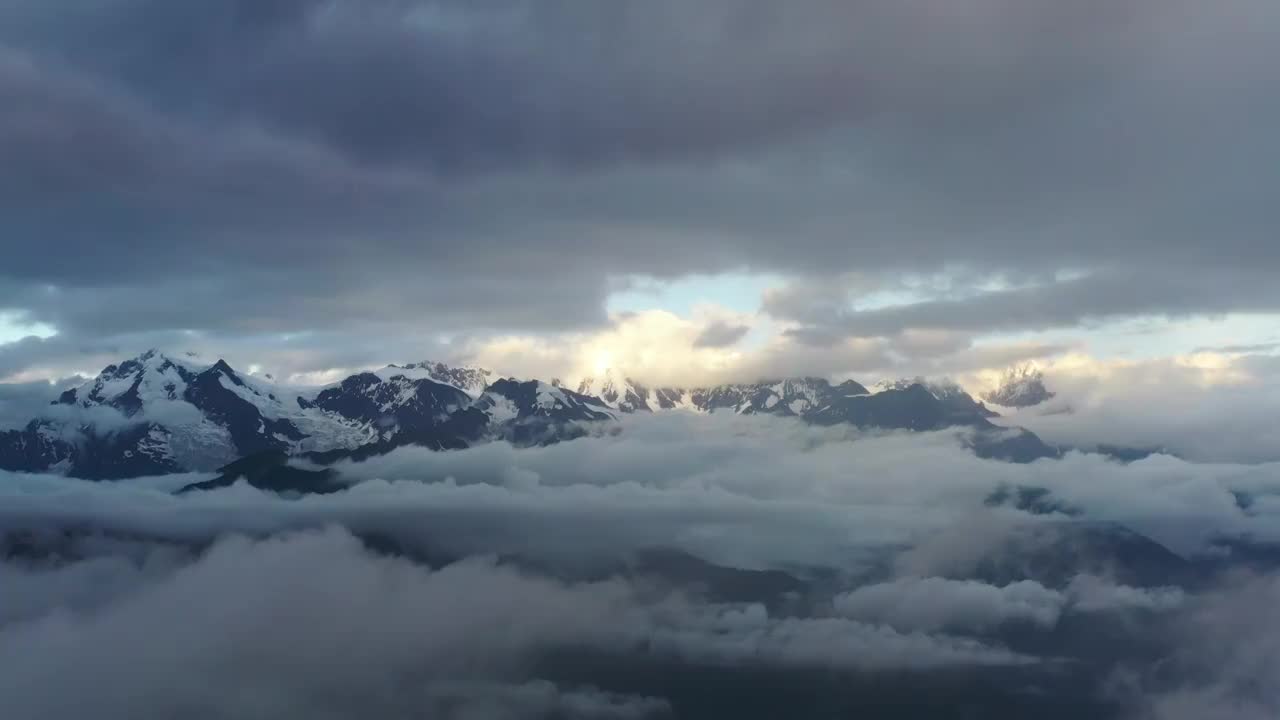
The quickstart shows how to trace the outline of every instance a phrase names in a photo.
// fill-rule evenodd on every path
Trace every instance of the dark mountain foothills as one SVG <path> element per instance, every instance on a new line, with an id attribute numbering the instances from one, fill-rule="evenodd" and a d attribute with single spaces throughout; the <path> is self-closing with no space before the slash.
<path id="1" fill-rule="evenodd" d="M 187 485 L 178 490 L 178 494 L 231 486 L 238 481 L 243 480 L 253 487 L 285 495 L 294 494 L 329 494 L 345 488 L 336 479 L 336 472 L 328 468 L 308 469 L 290 464 L 291 457 L 282 450 L 269 450 L 246 457 L 220 468 L 218 476 L 212 479 Z"/>
<path id="2" fill-rule="evenodd" d="M 249 478 L 251 483 L 296 489 L 302 479 L 277 460 L 283 456 L 300 458 L 319 466 L 371 457 L 410 444 L 438 450 L 459 449 L 490 440 L 505 440 L 518 445 L 543 445 L 610 430 L 609 425 L 623 414 L 674 409 L 788 416 L 818 425 L 849 425 L 890 430 L 931 431 L 955 428 L 965 444 L 981 457 L 1021 463 L 1060 455 L 1068 449 L 1051 446 L 1026 429 L 1001 427 L 990 421 L 997 414 L 954 385 L 901 380 L 874 392 L 851 380 L 838 384 L 811 377 L 693 389 L 645 387 L 624 378 L 586 379 L 576 391 L 536 380 L 492 379 L 488 371 L 425 362 L 356 374 L 318 391 L 298 392 L 238 372 L 222 360 L 203 366 L 190 357 L 175 359 L 153 350 L 103 370 L 94 380 L 63 393 L 45 414 L 21 428 L 0 432 L 0 469 L 23 472 L 50 472 L 97 480 L 215 469 L 224 474 L 241 460 L 271 468 Z M 1143 458 L 1148 451 L 1113 447 L 1113 456 L 1126 461 Z M 274 482 L 272 473 L 288 475 Z"/>

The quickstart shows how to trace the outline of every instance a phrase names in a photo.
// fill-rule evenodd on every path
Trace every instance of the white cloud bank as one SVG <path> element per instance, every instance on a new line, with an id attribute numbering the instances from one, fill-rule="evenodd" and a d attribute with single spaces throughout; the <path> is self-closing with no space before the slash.
<path id="1" fill-rule="evenodd" d="M 1280 495 L 1280 465 L 1198 464 L 1158 455 L 1125 466 L 1098 455 L 1071 452 L 1065 458 L 1020 465 L 981 460 L 962 448 L 953 433 L 875 434 L 844 427 L 819 428 L 783 418 L 675 414 L 627 417 L 620 432 L 527 450 L 497 442 L 454 453 L 405 448 L 364 462 L 337 466 L 354 487 L 343 493 L 288 501 L 245 487 L 176 498 L 140 482 L 113 486 L 34 476 L 10 475 L 0 485 L 0 522 L 33 518 L 71 523 L 86 520 L 169 535 L 206 538 L 226 530 L 257 533 L 338 522 L 358 530 L 393 527 L 405 538 L 447 545 L 458 552 L 553 553 L 606 556 L 652 545 L 674 545 L 716 561 L 743 567 L 856 566 L 866 555 L 920 544 L 954 526 L 972 540 L 974 522 L 989 527 L 1062 521 L 1065 515 L 1032 515 L 1007 506 L 989 507 L 989 499 L 1001 488 L 1042 488 L 1057 506 L 1078 510 L 1080 520 L 1123 524 L 1183 553 L 1195 553 L 1216 537 L 1250 534 L 1259 539 L 1280 539 L 1272 498 Z M 1247 510 L 1239 504 L 1243 493 L 1256 500 Z"/>
<path id="2" fill-rule="evenodd" d="M 638 652 L 662 659 L 728 666 L 870 669 L 1022 664 L 1032 659 L 967 639 L 895 631 L 840 618 L 773 617 L 760 605 L 712 605 L 689 602 L 677 595 L 647 599 L 624 580 L 566 583 L 523 573 L 485 559 L 471 559 L 433 571 L 404 559 L 373 555 L 345 530 L 332 528 L 259 541 L 233 536 L 220 541 L 198 560 L 155 576 L 123 568 L 84 567 L 85 562 L 35 573 L 5 564 L 4 574 L 28 600 L 42 594 L 44 612 L 35 614 L 33 603 L 8 608 L 0 625 L 0 691 L 9 718 L 75 718 L 89 706 L 99 718 L 165 717 L 195 713 L 202 717 L 457 717 L 538 717 L 550 707 L 577 718 L 649 717 L 669 710 L 661 700 L 561 689 L 527 674 L 538 653 L 560 649 L 616 653 Z M 95 603 L 78 602 L 95 594 Z"/>
<path id="3" fill-rule="evenodd" d="M 1201 602 L 1185 588 L 1137 585 L 1105 575 L 1107 567 L 1075 569 L 1062 583 L 1040 578 L 984 579 L 973 575 L 985 560 L 1030 549 L 1026 536 L 1050 545 L 1061 528 L 1126 526 L 1191 557 L 1222 536 L 1280 541 L 1280 465 L 1201 464 L 1161 455 L 1126 465 L 1083 452 L 1021 466 L 983 460 L 964 449 L 953 433 L 864 433 L 848 427 L 818 428 L 785 418 L 676 414 L 627 417 L 620 431 L 541 448 L 517 449 L 499 442 L 452 453 L 410 448 L 338 468 L 351 487 L 336 494 L 290 500 L 245 486 L 174 497 L 167 479 L 100 484 L 59 477 L 5 474 L 0 479 L 0 530 L 6 539 L 79 561 L 10 560 L 0 566 L 0 667 L 0 692 L 19 717 L 60 718 L 90 704 L 106 719 L 173 714 L 204 706 L 214 717 L 426 713 L 444 717 L 534 717 L 551 712 L 588 717 L 642 717 L 667 712 L 660 699 L 568 685 L 536 673 L 536 660 L 548 651 L 633 652 L 659 661 L 729 668 L 833 669 L 847 671 L 1030 666 L 1041 656 L 995 640 L 1008 625 L 1050 631 L 1071 613 L 1191 613 Z M 622 559 L 654 546 L 678 549 L 729 568 L 782 569 L 827 589 L 791 604 L 716 600 L 699 589 L 616 575 Z M 1040 488 L 1051 503 L 1035 512 L 1016 508 L 1009 488 Z M 388 539 L 405 556 L 373 556 L 353 536 Z M 442 558 L 452 563 L 432 571 L 412 557 Z"/>

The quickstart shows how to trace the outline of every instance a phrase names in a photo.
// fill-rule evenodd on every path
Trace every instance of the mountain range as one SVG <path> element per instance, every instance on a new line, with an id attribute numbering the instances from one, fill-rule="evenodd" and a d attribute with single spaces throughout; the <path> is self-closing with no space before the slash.
<path id="1" fill-rule="evenodd" d="M 1026 430 L 996 426 L 990 419 L 997 414 L 956 386 L 907 380 L 869 388 L 850 380 L 835 385 L 822 378 L 807 377 L 699 388 L 647 387 L 615 372 L 584 380 L 573 391 L 559 383 L 499 377 L 490 371 L 431 363 L 390 365 L 378 371 L 357 373 L 324 388 L 287 388 L 267 378 L 240 373 L 222 359 L 206 365 L 193 356 L 173 357 L 154 350 L 106 368 L 95 378 L 62 394 L 43 415 L 16 429 L 0 432 L 0 469 L 24 472 L 48 472 L 99 480 L 188 471 L 210 471 L 251 456 L 304 457 L 324 465 L 343 458 L 363 458 L 409 444 L 451 450 L 498 438 L 526 446 L 569 440 L 630 413 L 676 411 L 785 415 L 818 425 L 852 424 L 858 427 L 926 431 L 957 427 L 973 450 L 984 457 L 1023 462 L 1060 453 Z"/>

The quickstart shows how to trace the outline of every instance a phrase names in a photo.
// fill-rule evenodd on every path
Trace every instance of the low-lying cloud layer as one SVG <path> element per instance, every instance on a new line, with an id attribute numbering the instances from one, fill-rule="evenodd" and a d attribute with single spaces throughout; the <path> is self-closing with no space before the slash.
<path id="1" fill-rule="evenodd" d="M 949 698 L 956 673 L 977 673 L 985 704 L 1007 713 L 1022 684 L 1112 713 L 1147 711 L 1178 719 L 1177 692 L 1217 709 L 1278 699 L 1245 697 L 1239 687 L 1262 670 L 1245 662 L 1217 666 L 1188 659 L 1174 680 L 1151 671 L 1162 657 L 1211 647 L 1223 603 L 1254 603 L 1272 580 L 1221 581 L 1215 569 L 1266 557 L 1258 543 L 1279 541 L 1280 471 L 1275 465 L 1200 465 L 1162 455 L 1126 465 L 1083 452 L 1021 466 L 977 459 L 951 434 L 883 434 L 807 426 L 784 418 L 679 415 L 625 419 L 621 432 L 523 450 L 499 442 L 452 453 L 409 448 L 337 469 L 350 488 L 332 495 L 287 499 L 244 486 L 172 496 L 191 476 L 99 483 L 44 476 L 6 475 L 0 485 L 0 525 L 5 543 L 0 610 L 0 697 L 23 718 L 67 718 L 89 703 L 105 718 L 199 712 L 209 716 L 396 717 L 419 712 L 444 717 L 664 717 L 697 707 L 697 698 L 660 679 L 675 668 L 704 679 L 704 701 L 717 693 L 712 677 L 785 677 L 804 684 L 889 670 L 930 690 L 919 697 Z M 1263 615 L 1249 615 L 1260 639 L 1280 633 Z"/>

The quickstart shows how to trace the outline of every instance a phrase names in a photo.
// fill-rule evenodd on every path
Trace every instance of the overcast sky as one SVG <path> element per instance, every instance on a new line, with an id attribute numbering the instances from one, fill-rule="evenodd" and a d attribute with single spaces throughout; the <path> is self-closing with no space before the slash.
<path id="1" fill-rule="evenodd" d="M 326 382 L 354 368 L 431 358 L 488 364 L 510 374 L 576 376 L 612 366 L 656 381 L 687 382 L 806 372 L 863 379 L 923 373 L 977 378 L 1023 359 L 1069 369 L 1177 362 L 1220 371 L 1218 379 L 1254 381 L 1279 342 L 1280 112 L 1280 7 L 1269 0 L 794 0 L 381 0 L 101 0 L 73 3 L 0 0 L 0 378 L 5 396 L 34 393 L 30 384 L 90 372 L 151 347 L 199 351 L 302 382 Z"/>

